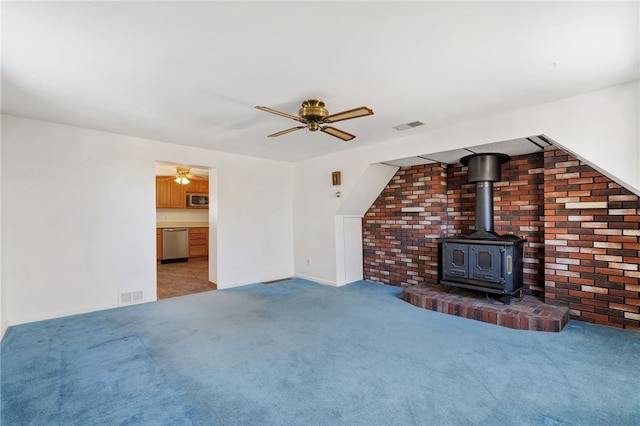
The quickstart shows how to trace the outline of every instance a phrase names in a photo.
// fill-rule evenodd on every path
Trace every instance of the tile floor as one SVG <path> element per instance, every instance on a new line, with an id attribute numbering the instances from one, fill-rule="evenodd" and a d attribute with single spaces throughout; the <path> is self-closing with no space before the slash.
<path id="1" fill-rule="evenodd" d="M 208 259 L 192 260 L 188 262 L 157 264 L 157 293 L 158 299 L 163 299 L 214 290 L 208 284 Z"/>

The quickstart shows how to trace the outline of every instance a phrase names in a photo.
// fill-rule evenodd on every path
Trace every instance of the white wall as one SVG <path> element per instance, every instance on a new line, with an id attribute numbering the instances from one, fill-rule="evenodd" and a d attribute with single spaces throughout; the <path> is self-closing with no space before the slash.
<path id="1" fill-rule="evenodd" d="M 168 161 L 202 165 L 216 169 L 217 222 L 212 245 L 217 248 L 217 258 L 211 259 L 210 277 L 220 288 L 292 276 L 292 192 L 290 164 L 204 150 L 9 116 L 2 116 L 2 245 L 3 286 L 6 315 L 9 325 L 117 306 L 119 292 L 143 290 L 146 301 L 156 300 L 155 221 L 155 161 Z"/>
<path id="2" fill-rule="evenodd" d="M 545 130 L 563 149 L 574 154 L 608 177 L 640 196 L 640 170 L 638 166 L 640 161 L 640 82 L 631 83 L 563 100 L 553 105 L 539 107 L 531 110 L 532 115 L 540 114 L 539 120 L 544 122 Z"/>
<path id="3" fill-rule="evenodd" d="M 292 163 L 275 161 L 156 142 L 151 145 L 156 161 L 186 164 L 198 164 L 200 168 L 210 168 L 210 182 L 209 187 L 210 203 L 209 214 L 210 234 L 209 279 L 222 289 L 258 282 L 293 277 L 293 237 L 292 218 L 293 204 Z"/>
<path id="4" fill-rule="evenodd" d="M 297 163 L 295 167 L 294 188 L 294 215 L 295 275 L 330 285 L 341 285 L 346 283 L 341 272 L 338 277 L 336 247 L 341 247 L 345 244 L 341 229 L 336 228 L 335 215 L 362 216 L 398 168 L 377 164 L 369 164 L 348 151 L 339 154 Z M 332 186 L 331 171 L 341 171 L 341 186 Z M 343 272 L 348 265 L 340 265 L 339 269 Z M 335 197 L 338 190 L 342 197 Z M 339 263 L 344 260 L 340 257 Z"/>
<path id="5" fill-rule="evenodd" d="M 638 127 L 640 112 L 638 91 L 640 87 L 638 81 L 526 109 L 514 111 L 448 127 L 423 131 L 395 141 L 341 152 L 296 163 L 294 173 L 295 185 L 294 189 L 295 275 L 333 285 L 340 285 L 343 266 L 336 266 L 336 258 L 340 250 L 335 219 L 336 214 L 364 214 L 371 203 L 363 208 L 362 200 L 352 201 L 362 196 L 362 189 L 354 190 L 360 181 L 376 182 L 364 190 L 368 196 L 380 193 L 389 179 L 384 180 L 384 169 L 373 170 L 372 165 L 379 162 L 544 134 L 556 141 L 563 147 L 589 163 L 629 189 L 640 194 L 640 135 Z M 334 197 L 335 187 L 330 186 L 330 173 L 336 169 L 342 172 L 341 198 Z M 375 174 L 382 178 L 376 181 Z"/>
<path id="6" fill-rule="evenodd" d="M 273 162 L 244 156 L 242 163 L 238 162 L 217 169 L 217 218 L 210 218 L 210 223 L 216 223 L 217 240 L 218 288 L 227 288 L 251 283 L 293 277 L 293 242 L 292 213 L 293 209 L 292 186 L 292 165 L 288 163 Z"/>
<path id="7" fill-rule="evenodd" d="M 2 139 L 0 136 L 0 341 L 1 341 L 8 327 L 8 323 L 6 315 L 5 301 L 4 292 L 3 280 L 4 271 L 2 265 L 2 225 L 1 227 L 2 219 L 2 172 L 1 174 L 2 166 L 2 160 L 1 162 L 2 154 Z"/>

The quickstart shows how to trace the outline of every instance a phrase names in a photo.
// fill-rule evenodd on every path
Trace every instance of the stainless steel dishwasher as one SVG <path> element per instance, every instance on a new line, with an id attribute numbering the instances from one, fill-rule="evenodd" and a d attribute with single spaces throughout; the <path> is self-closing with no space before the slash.
<path id="1" fill-rule="evenodd" d="M 161 263 L 184 262 L 188 261 L 189 251 L 189 244 L 188 228 L 163 228 L 162 233 L 162 256 Z"/>

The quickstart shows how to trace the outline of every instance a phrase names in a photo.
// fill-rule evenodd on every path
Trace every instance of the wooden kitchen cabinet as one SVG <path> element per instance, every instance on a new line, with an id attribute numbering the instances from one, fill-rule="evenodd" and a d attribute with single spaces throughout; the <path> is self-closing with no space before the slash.
<path id="1" fill-rule="evenodd" d="M 191 193 L 208 194 L 209 192 L 209 186 L 208 181 L 204 180 L 200 180 L 192 179 L 188 185 L 186 187 L 186 191 L 187 193 Z"/>
<path id="2" fill-rule="evenodd" d="M 156 232 L 157 260 L 159 263 L 162 259 L 162 229 L 157 227 Z"/>
<path id="3" fill-rule="evenodd" d="M 190 227 L 189 230 L 189 258 L 199 258 L 208 257 L 208 227 Z"/>
<path id="4" fill-rule="evenodd" d="M 156 176 L 156 208 L 186 208 L 186 185 L 181 185 L 176 183 L 168 176 Z"/>

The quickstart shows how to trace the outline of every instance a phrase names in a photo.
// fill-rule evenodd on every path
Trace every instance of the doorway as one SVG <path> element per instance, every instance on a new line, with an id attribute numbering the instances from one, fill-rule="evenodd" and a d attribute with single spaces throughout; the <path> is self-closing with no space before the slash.
<path id="1" fill-rule="evenodd" d="M 205 167 L 179 164 L 168 162 L 156 162 L 156 234 L 157 300 L 214 290 L 209 284 L 209 216 L 209 169 Z M 169 240 L 166 236 L 170 230 L 180 230 L 188 233 L 188 252 L 174 259 L 169 253 L 173 251 L 169 246 Z"/>

